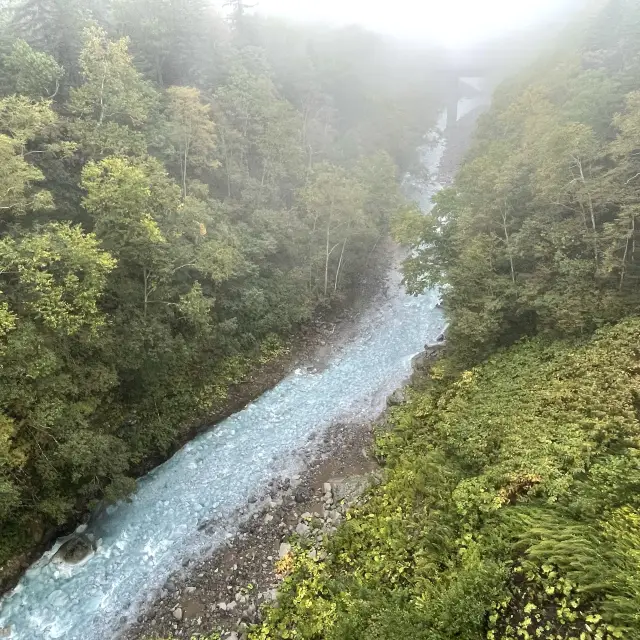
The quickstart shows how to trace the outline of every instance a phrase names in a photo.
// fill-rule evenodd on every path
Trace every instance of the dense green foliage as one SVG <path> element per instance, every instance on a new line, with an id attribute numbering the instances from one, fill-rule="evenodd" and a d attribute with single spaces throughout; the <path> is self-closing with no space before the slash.
<path id="1" fill-rule="evenodd" d="M 247 16 L 238 2 L 230 26 L 203 0 L 127 0 L 110 3 L 73 0 L 21 0 L 4 8 L 0 22 L 0 475 L 0 568 L 9 555 L 103 498 L 116 499 L 132 488 L 136 472 L 168 452 L 192 420 L 224 402 L 228 386 L 279 349 L 279 341 L 311 316 L 316 308 L 346 294 L 367 267 L 372 250 L 388 228 L 388 219 L 403 204 L 397 181 L 437 108 L 425 70 L 429 55 L 413 55 L 413 66 L 422 69 L 420 83 L 408 84 L 402 54 L 360 30 L 306 30 Z"/>
<path id="2" fill-rule="evenodd" d="M 444 365 L 437 365 L 431 390 L 414 393 L 408 403 L 394 414 L 395 429 L 380 439 L 380 451 L 388 463 L 386 479 L 329 542 L 327 561 L 313 562 L 303 551 L 296 559 L 296 570 L 284 583 L 276 607 L 254 638 L 357 639 L 555 639 L 640 638 L 640 417 L 638 413 L 640 321 L 632 319 L 600 333 L 586 344 L 525 342 L 460 375 L 455 382 L 438 380 Z"/>
<path id="3" fill-rule="evenodd" d="M 474 146 L 454 185 L 440 194 L 434 212 L 425 218 L 410 212 L 396 222 L 397 235 L 416 250 L 406 266 L 406 279 L 412 290 L 419 291 L 427 285 L 442 284 L 445 308 L 451 321 L 450 340 L 465 363 L 519 337 L 542 332 L 558 336 L 588 333 L 637 309 L 640 268 L 636 246 L 640 238 L 638 220 L 640 201 L 640 165 L 637 151 L 640 142 L 640 9 L 634 1 L 617 0 L 610 2 L 575 49 L 577 37 L 567 38 L 568 45 L 498 91 L 491 111 L 481 121 Z"/>
<path id="4" fill-rule="evenodd" d="M 387 462 L 386 478 L 328 542 L 328 557 L 319 563 L 299 547 L 280 591 L 278 606 L 267 611 L 266 621 L 252 633 L 254 640 L 393 640 L 400 638 L 432 640 L 569 640 L 640 639 L 640 321 L 637 317 L 640 268 L 637 251 L 640 204 L 640 4 L 630 0 L 612 0 L 582 38 L 568 38 L 565 48 L 498 91 L 492 110 L 481 121 L 475 145 L 452 187 L 442 192 L 430 216 L 407 208 L 394 221 L 395 234 L 413 248 L 405 267 L 406 284 L 417 294 L 427 286 L 440 285 L 450 323 L 447 358 L 434 367 L 428 380 L 410 390 L 409 401 L 391 415 L 392 430 L 378 438 L 379 453 Z"/>

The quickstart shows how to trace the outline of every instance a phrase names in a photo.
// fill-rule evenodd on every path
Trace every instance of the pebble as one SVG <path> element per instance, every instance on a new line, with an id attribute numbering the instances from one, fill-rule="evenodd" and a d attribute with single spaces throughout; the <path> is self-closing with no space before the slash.
<path id="1" fill-rule="evenodd" d="M 183 612 L 182 608 L 178 607 L 172 613 L 173 617 L 178 621 L 181 621 L 183 617 Z"/>

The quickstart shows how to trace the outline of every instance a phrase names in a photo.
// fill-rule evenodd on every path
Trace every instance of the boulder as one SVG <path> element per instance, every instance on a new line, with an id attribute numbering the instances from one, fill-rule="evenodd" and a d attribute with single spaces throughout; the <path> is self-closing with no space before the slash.
<path id="1" fill-rule="evenodd" d="M 397 389 L 392 395 L 387 398 L 387 405 L 390 407 L 402 405 L 405 401 L 405 394 L 403 389 Z M 335 496 L 335 490 L 334 493 Z"/>
<path id="2" fill-rule="evenodd" d="M 436 344 L 426 345 L 424 354 L 427 361 L 430 363 L 437 359 L 445 349 L 445 345 L 442 343 Z"/>
<path id="3" fill-rule="evenodd" d="M 428 363 L 427 353 L 421 353 L 413 357 L 411 364 L 412 364 L 412 370 L 415 372 L 419 371 L 423 371 Z"/>
<path id="4" fill-rule="evenodd" d="M 75 565 L 81 564 L 92 556 L 96 548 L 95 543 L 89 535 L 84 533 L 80 534 L 74 534 L 64 541 L 52 559 L 57 562 Z"/>
<path id="5" fill-rule="evenodd" d="M 332 480 L 333 489 L 333 493 L 337 502 L 344 500 L 348 502 L 362 494 L 373 482 L 373 478 L 371 474 L 368 475 L 354 476 L 344 479 Z M 334 515 L 330 517 L 334 520 Z"/>

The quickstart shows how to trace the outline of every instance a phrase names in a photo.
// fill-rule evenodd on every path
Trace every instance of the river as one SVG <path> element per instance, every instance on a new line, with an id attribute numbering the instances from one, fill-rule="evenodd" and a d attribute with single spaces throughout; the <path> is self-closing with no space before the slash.
<path id="1" fill-rule="evenodd" d="M 111 507 L 90 529 L 99 542 L 96 552 L 82 565 L 61 564 L 52 560 L 60 542 L 29 568 L 15 589 L 0 601 L 0 631 L 11 640 L 106 640 L 117 635 L 120 617 L 137 611 L 148 595 L 157 590 L 184 559 L 209 552 L 234 534 L 242 520 L 238 513 L 252 495 L 265 493 L 268 482 L 275 476 L 291 476 L 302 471 L 305 460 L 298 452 L 309 446 L 309 437 L 321 437 L 332 423 L 372 420 L 384 409 L 386 398 L 410 376 L 412 358 L 443 331 L 446 321 L 437 307 L 438 293 L 433 291 L 417 297 L 406 295 L 395 272 L 391 274 L 394 290 L 360 318 L 355 337 L 339 349 L 319 374 L 298 369 L 252 403 L 185 446 L 164 464 L 140 480 L 132 498 Z M 439 122 L 439 132 L 423 150 L 424 165 L 435 176 L 447 142 L 442 137 L 447 118 Z M 434 181 L 420 187 L 416 196 L 424 208 L 430 208 L 431 199 L 440 186 Z M 204 523 L 215 522 L 214 532 L 201 530 Z"/>

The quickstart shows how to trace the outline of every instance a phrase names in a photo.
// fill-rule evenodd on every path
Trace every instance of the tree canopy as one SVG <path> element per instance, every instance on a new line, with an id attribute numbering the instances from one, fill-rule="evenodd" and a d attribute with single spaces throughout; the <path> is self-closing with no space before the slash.
<path id="1" fill-rule="evenodd" d="M 586 334 L 637 309 L 640 271 L 636 246 L 638 239 L 638 145 L 640 141 L 640 99 L 638 95 L 640 38 L 635 30 L 640 22 L 640 13 L 633 2 L 613 2 L 599 18 L 611 27 L 603 32 L 601 23 L 593 27 L 578 51 L 562 49 L 498 91 L 492 110 L 482 118 L 473 147 L 453 186 L 439 194 L 433 214 L 422 218 L 410 209 L 395 221 L 396 234 L 415 249 L 405 266 L 406 282 L 414 292 L 435 284 L 443 287 L 444 306 L 451 321 L 450 338 L 463 359 L 469 361 L 488 353 L 492 348 L 538 332 L 558 336 Z M 623 24 L 626 36 L 618 36 Z"/>
<path id="2" fill-rule="evenodd" d="M 398 181 L 438 111 L 437 87 L 426 80 L 416 89 L 409 75 L 398 76 L 400 53 L 373 35 L 351 30 L 308 29 L 246 15 L 240 2 L 227 22 L 203 0 L 126 0 L 115 2 L 22 0 L 3 7 L 0 28 L 0 563 L 103 500 L 119 498 L 132 488 L 136 474 L 168 453 L 194 420 L 223 404 L 228 386 L 245 375 L 255 359 L 264 359 L 264 347 L 285 339 L 318 308 L 346 298 L 367 267 L 367 259 L 402 201 Z M 425 67 L 433 54 L 424 53 L 419 63 Z"/>

